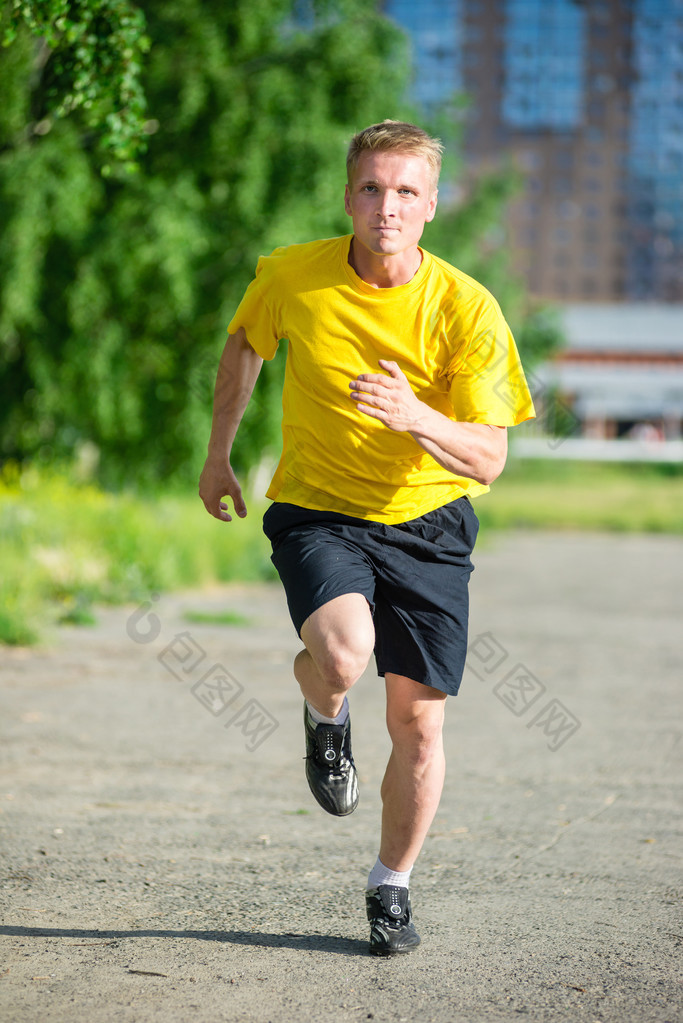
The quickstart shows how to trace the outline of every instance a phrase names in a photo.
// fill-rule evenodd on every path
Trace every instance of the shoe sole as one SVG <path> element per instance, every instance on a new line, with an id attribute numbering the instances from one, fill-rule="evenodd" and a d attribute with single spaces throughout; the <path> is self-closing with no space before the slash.
<path id="1" fill-rule="evenodd" d="M 370 954 L 376 956 L 376 957 L 389 958 L 396 955 L 403 955 L 408 954 L 416 950 L 420 946 L 416 946 L 397 949 L 377 949 L 370 947 Z"/>

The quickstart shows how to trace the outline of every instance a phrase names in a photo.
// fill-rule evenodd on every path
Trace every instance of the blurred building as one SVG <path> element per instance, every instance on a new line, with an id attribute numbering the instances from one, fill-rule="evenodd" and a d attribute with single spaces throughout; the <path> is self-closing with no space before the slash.
<path id="1" fill-rule="evenodd" d="M 523 455 L 548 455 L 548 435 L 557 434 L 551 443 L 553 453 L 567 457 L 613 457 L 652 460 L 680 461 L 683 457 L 683 317 L 680 306 L 668 304 L 567 305 L 561 309 L 566 346 L 553 362 L 539 368 L 532 376 L 538 419 L 524 428 L 516 451 Z"/>
<path id="2" fill-rule="evenodd" d="M 431 110 L 462 92 L 470 98 L 465 113 L 464 153 L 469 174 L 511 161 L 523 174 L 524 188 L 508 213 L 507 233 L 515 264 L 535 297 L 565 302 L 683 302 L 683 0 L 421 0 L 386 0 L 385 12 L 407 30 L 414 43 L 414 97 Z"/>

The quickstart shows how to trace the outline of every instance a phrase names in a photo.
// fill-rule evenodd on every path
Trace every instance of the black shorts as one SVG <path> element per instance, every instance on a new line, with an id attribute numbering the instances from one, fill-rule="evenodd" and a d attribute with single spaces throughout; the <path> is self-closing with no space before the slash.
<path id="1" fill-rule="evenodd" d="M 467 652 L 468 582 L 473 566 L 470 558 L 478 530 L 478 519 L 468 499 L 464 497 L 416 519 L 392 525 L 359 519 L 332 512 L 310 510 L 282 502 L 271 505 L 264 515 L 263 528 L 273 547 L 272 559 L 284 586 L 291 616 L 298 635 L 305 620 L 322 605 L 344 593 L 364 594 L 372 611 L 376 633 L 375 654 L 378 674 L 397 673 L 454 696 L 459 690 Z"/>

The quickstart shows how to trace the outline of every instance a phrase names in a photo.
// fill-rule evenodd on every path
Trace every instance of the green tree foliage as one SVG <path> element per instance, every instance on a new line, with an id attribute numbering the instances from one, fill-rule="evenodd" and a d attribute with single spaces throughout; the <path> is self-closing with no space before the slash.
<path id="1" fill-rule="evenodd" d="M 18 6 L 51 10 L 50 19 L 18 26 L 0 64 L 0 456 L 49 461 L 68 458 L 88 445 L 100 452 L 100 479 L 110 484 L 196 479 L 208 437 L 213 382 L 226 327 L 259 257 L 278 245 L 347 232 L 350 224 L 343 211 L 344 157 L 349 135 L 374 120 L 412 115 L 402 98 L 407 74 L 407 41 L 401 32 L 364 0 L 310 0 L 140 0 L 138 20 L 131 5 L 113 0 L 83 1 L 80 7 L 103 15 L 74 30 L 99 88 L 90 105 L 65 99 L 76 94 L 67 76 L 46 75 L 45 51 L 34 35 L 43 25 L 57 55 L 61 43 L 50 32 L 67 32 L 54 11 L 76 3 L 52 0 L 43 4 L 5 4 L 5 13 Z M 122 111 L 116 78 L 101 71 L 113 30 L 103 13 L 127 9 L 139 42 L 145 25 L 151 44 L 141 80 L 148 107 L 144 127 L 150 142 L 135 174 L 123 173 L 105 136 L 110 112 Z M 241 472 L 278 447 L 282 356 L 265 366 L 238 437 L 236 465 Z M 429 246 L 470 272 L 457 253 L 480 253 L 472 238 L 482 236 L 482 222 L 461 211 L 458 231 Z M 492 225 L 501 198 L 489 190 L 480 200 Z M 100 173 L 106 160 L 112 165 L 110 177 Z M 132 154 L 123 146 L 123 165 Z"/>
<path id="2" fill-rule="evenodd" d="M 62 117 L 79 110 L 105 158 L 111 157 L 133 169 L 135 159 L 145 146 L 145 98 L 140 79 L 142 60 L 149 46 L 143 13 L 126 0 L 12 0 L 4 8 L 1 39 L 5 47 L 15 42 L 25 28 L 35 40 L 33 62 L 34 83 L 41 87 L 32 89 L 34 121 L 22 127 L 40 134 L 49 129 L 49 118 Z"/>
<path id="3" fill-rule="evenodd" d="M 400 115 L 405 43 L 403 35 L 360 0 L 346 0 L 328 13 L 326 4 L 311 5 L 305 21 L 294 19 L 290 0 L 153 0 L 142 5 L 152 43 L 143 81 L 149 112 L 150 145 L 138 175 L 101 179 L 97 157 L 84 142 L 81 114 L 55 121 L 43 136 L 23 130 L 42 101 L 43 77 L 36 77 L 34 47 L 28 33 L 19 33 L 0 70 L 0 347 L 0 432 L 4 456 L 61 458 L 86 441 L 101 449 L 101 477 L 109 482 L 195 476 L 208 438 L 212 386 L 226 325 L 260 255 L 278 245 L 347 230 L 342 201 L 345 145 L 351 132 L 376 118 Z M 276 443 L 279 420 L 282 358 L 266 366 L 239 437 L 238 461 L 243 469 Z"/>

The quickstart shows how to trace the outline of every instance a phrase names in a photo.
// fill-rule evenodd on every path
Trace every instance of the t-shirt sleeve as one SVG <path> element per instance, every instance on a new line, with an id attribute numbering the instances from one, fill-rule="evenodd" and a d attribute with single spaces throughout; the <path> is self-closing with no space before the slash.
<path id="1" fill-rule="evenodd" d="M 280 338 L 284 336 L 282 326 L 279 321 L 280 305 L 278 300 L 277 267 L 278 261 L 277 256 L 279 249 L 269 256 L 259 258 L 254 278 L 248 287 L 228 327 L 228 333 L 235 333 L 240 327 L 244 327 L 249 345 L 265 360 L 273 359 L 277 351 Z"/>
<path id="2" fill-rule="evenodd" d="M 458 421 L 481 423 L 498 426 L 514 426 L 535 416 L 534 407 L 513 336 L 495 300 L 490 296 L 480 303 L 471 323 L 470 339 L 463 344 L 449 367 L 450 385 L 450 399 Z"/>

